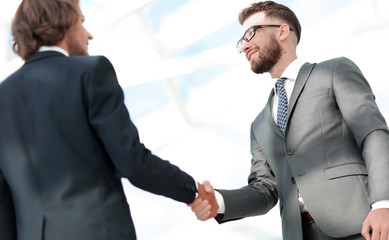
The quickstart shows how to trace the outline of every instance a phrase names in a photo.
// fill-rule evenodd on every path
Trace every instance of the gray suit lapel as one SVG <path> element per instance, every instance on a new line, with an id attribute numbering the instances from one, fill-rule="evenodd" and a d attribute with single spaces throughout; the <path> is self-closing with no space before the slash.
<path id="1" fill-rule="evenodd" d="M 301 68 L 297 77 L 294 88 L 292 92 L 292 93 L 288 107 L 288 118 L 289 118 L 297 100 L 301 93 L 309 77 L 311 72 L 316 64 L 306 63 L 301 67 Z"/>
<path id="2" fill-rule="evenodd" d="M 290 117 L 290 116 L 296 102 L 300 94 L 303 89 L 308 78 L 312 70 L 316 64 L 305 63 L 301 68 L 297 77 L 293 91 L 288 106 L 288 122 Z M 265 113 L 265 118 L 269 121 L 270 121 L 275 133 L 280 136 L 285 137 L 278 128 L 276 123 L 275 123 L 271 113 L 272 109 L 272 99 L 274 96 L 274 91 L 272 90 L 269 97 L 268 102 L 266 106 Z"/>

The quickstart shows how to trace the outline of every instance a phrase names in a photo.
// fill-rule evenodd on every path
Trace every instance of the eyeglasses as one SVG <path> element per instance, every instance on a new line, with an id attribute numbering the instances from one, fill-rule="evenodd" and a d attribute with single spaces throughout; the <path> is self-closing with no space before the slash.
<path id="1" fill-rule="evenodd" d="M 237 43 L 236 47 L 239 53 L 243 52 L 242 51 L 242 43 L 244 39 L 247 42 L 249 42 L 255 35 L 256 30 L 267 27 L 281 27 L 281 25 L 255 25 L 246 30 L 246 31 L 243 36 Z M 294 29 L 290 27 L 288 28 L 292 31 L 294 31 Z"/>

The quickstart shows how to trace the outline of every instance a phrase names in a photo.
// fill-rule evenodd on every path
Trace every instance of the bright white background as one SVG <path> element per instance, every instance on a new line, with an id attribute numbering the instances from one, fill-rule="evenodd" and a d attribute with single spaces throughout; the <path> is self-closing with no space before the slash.
<path id="1" fill-rule="evenodd" d="M 250 166 L 249 131 L 251 122 L 264 106 L 273 84 L 267 75 L 260 76 L 252 73 L 244 57 L 236 52 L 235 43 L 241 36 L 241 30 L 237 18 L 239 11 L 253 1 L 193 0 L 81 0 L 81 6 L 86 19 L 85 25 L 95 38 L 90 44 L 90 55 L 105 55 L 112 61 L 126 96 L 126 104 L 133 120 L 139 129 L 141 141 L 156 154 L 170 161 L 189 173 L 200 182 L 207 179 L 217 188 L 239 188 L 246 184 Z M 389 2 L 385 0 L 285 0 L 280 2 L 294 10 L 302 24 L 302 39 L 298 48 L 298 56 L 306 61 L 316 62 L 339 56 L 345 56 L 356 62 L 370 83 L 376 96 L 377 102 L 387 120 L 389 116 L 389 78 L 387 74 L 389 49 L 388 45 L 389 33 Z M 134 188 L 127 180 L 123 182 L 139 239 L 212 239 L 241 240 L 252 239 L 281 240 L 280 221 L 277 205 L 269 214 L 220 225 L 213 221 L 199 222 L 186 205 Z M 11 52 L 10 24 L 20 0 L 10 0 L 0 3 L 0 81 L 18 68 L 23 62 Z"/>

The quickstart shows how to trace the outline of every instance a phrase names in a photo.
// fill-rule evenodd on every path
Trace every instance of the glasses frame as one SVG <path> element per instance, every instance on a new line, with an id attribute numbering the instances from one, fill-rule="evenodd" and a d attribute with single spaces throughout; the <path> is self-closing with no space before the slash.
<path id="1" fill-rule="evenodd" d="M 242 51 L 242 43 L 244 39 L 245 41 L 248 42 L 255 36 L 256 30 L 263 28 L 270 27 L 280 27 L 283 25 L 255 25 L 253 26 L 252 26 L 246 30 L 241 39 L 239 39 L 238 43 L 237 41 L 236 48 L 239 53 L 243 52 Z M 252 30 L 253 32 L 253 34 L 249 39 L 247 38 L 246 37 L 247 32 L 249 31 Z M 290 31 L 294 31 L 294 29 L 290 27 L 289 28 Z"/>

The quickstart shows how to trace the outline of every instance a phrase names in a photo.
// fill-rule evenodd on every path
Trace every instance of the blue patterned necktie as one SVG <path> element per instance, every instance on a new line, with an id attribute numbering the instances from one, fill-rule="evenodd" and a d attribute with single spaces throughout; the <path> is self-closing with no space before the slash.
<path id="1" fill-rule="evenodd" d="M 287 112 L 288 102 L 286 92 L 284 86 L 284 81 L 287 79 L 285 78 L 281 78 L 276 81 L 276 85 L 278 93 L 278 101 L 277 120 L 277 125 L 280 130 L 284 135 L 285 133 L 286 124 L 287 118 Z"/>

